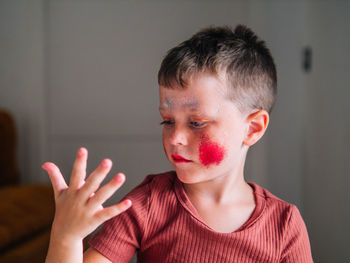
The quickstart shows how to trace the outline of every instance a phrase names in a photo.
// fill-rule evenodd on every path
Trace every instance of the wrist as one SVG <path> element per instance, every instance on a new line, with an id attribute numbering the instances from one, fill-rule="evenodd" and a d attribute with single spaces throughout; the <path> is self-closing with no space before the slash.
<path id="1" fill-rule="evenodd" d="M 83 262 L 83 246 L 82 241 L 81 241 L 74 239 L 64 239 L 52 237 L 51 239 L 50 237 L 50 243 L 45 263 L 72 263 Z"/>
<path id="2" fill-rule="evenodd" d="M 74 263 L 78 262 L 82 262 L 83 248 L 83 240 L 77 236 L 57 234 L 55 231 L 51 231 L 50 242 L 48 252 L 45 263 L 52 263 L 63 262 L 67 263 L 70 262 Z"/>
<path id="3" fill-rule="evenodd" d="M 53 232 L 51 232 L 50 241 L 50 243 L 65 247 L 72 247 L 72 246 L 76 247 L 82 245 L 83 239 L 83 238 L 72 235 L 66 235 L 56 234 Z"/>
<path id="4" fill-rule="evenodd" d="M 82 242 L 83 238 L 72 231 L 67 229 L 61 225 L 56 223 L 54 219 L 54 221 L 52 225 L 50 239 L 51 242 L 60 243 L 64 245 L 65 244 L 78 244 Z"/>

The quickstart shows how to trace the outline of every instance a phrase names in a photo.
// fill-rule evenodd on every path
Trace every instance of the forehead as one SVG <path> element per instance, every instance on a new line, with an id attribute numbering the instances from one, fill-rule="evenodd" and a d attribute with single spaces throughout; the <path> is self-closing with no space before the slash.
<path id="1" fill-rule="evenodd" d="M 165 96 L 165 100 L 162 101 L 160 105 L 160 109 L 166 109 L 185 108 L 194 108 L 192 109 L 198 108 L 199 102 L 198 103 L 198 98 L 192 97 L 182 97 L 178 98 L 170 95 L 166 95 L 168 96 Z"/>
<path id="2" fill-rule="evenodd" d="M 186 87 L 176 86 L 170 87 L 170 88 L 162 86 L 159 87 L 160 100 L 160 110 L 174 109 L 181 108 L 189 108 L 194 109 L 204 107 L 202 106 L 208 107 L 212 105 L 219 105 L 226 100 L 225 91 L 226 89 L 225 82 L 218 78 L 212 75 L 204 74 L 196 75 L 187 80 L 186 79 L 187 84 Z"/>

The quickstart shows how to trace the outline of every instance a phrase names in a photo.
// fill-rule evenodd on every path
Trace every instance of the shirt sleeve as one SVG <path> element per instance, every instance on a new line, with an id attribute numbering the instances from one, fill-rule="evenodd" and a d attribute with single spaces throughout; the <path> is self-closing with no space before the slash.
<path id="1" fill-rule="evenodd" d="M 92 238 L 89 242 L 90 246 L 113 262 L 129 262 L 134 255 L 136 250 L 140 248 L 140 244 L 147 224 L 150 193 L 149 183 L 152 176 L 148 176 L 141 184 L 130 192 L 125 198 L 132 200 L 132 206 L 128 210 L 105 222 L 102 227 Z"/>
<path id="2" fill-rule="evenodd" d="M 287 226 L 286 233 L 284 239 L 284 249 L 283 249 L 280 262 L 285 263 L 308 263 L 313 262 L 311 251 L 310 243 L 307 231 L 305 224 L 297 207 L 293 205 L 291 208 L 290 213 L 289 220 Z"/>

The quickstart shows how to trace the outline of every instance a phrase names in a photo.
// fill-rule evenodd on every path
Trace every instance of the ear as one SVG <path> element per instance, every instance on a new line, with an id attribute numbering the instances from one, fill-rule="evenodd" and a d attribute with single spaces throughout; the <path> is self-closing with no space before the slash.
<path id="1" fill-rule="evenodd" d="M 251 146 L 254 144 L 262 137 L 266 130 L 269 122 L 269 113 L 264 110 L 260 110 L 258 111 L 250 114 L 247 118 L 248 127 L 243 143 L 244 145 Z"/>

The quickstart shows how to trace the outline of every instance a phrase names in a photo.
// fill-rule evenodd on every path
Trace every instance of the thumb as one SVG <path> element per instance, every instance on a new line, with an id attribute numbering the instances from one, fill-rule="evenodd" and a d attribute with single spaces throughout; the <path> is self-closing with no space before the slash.
<path id="1" fill-rule="evenodd" d="M 60 192 L 68 187 L 59 169 L 55 164 L 50 162 L 47 162 L 43 164 L 42 167 L 48 174 L 51 181 L 51 183 L 53 187 L 55 199 L 56 200 Z"/>

